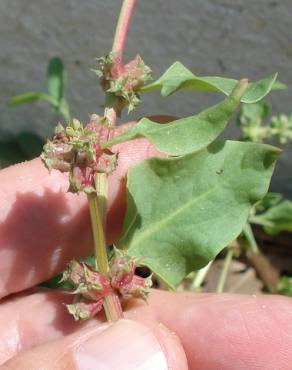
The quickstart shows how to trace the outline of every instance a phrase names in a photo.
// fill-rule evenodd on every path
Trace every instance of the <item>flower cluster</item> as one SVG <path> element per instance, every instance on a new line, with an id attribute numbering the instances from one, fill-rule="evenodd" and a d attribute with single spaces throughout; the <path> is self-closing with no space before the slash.
<path id="1" fill-rule="evenodd" d="M 147 299 L 152 282 L 151 276 L 145 279 L 134 274 L 139 260 L 131 258 L 125 251 L 115 250 L 114 254 L 110 262 L 109 272 L 107 277 L 86 264 L 74 260 L 69 263 L 66 270 L 63 275 L 62 281 L 66 281 L 72 284 L 75 289 L 73 293 L 77 295 L 74 303 L 67 306 L 69 313 L 73 315 L 75 320 L 83 320 L 88 319 L 96 315 L 102 309 L 104 298 L 108 295 L 113 293 L 118 295 L 121 299 L 138 298 Z"/>
<path id="2" fill-rule="evenodd" d="M 55 130 L 55 134 L 52 140 L 48 140 L 44 147 L 41 157 L 46 166 L 49 170 L 56 169 L 62 172 L 69 172 L 69 178 L 70 184 L 69 191 L 74 192 L 78 192 L 83 191 L 88 193 L 96 190 L 94 183 L 95 173 L 110 173 L 115 169 L 117 161 L 117 156 L 108 149 L 103 150 L 101 146 L 103 142 L 107 141 L 109 137 L 111 129 L 108 125 L 105 118 L 93 115 L 89 123 L 84 127 L 79 121 L 75 119 L 66 127 L 62 126 L 59 122 Z"/>
<path id="3" fill-rule="evenodd" d="M 135 270 L 141 259 L 142 258 L 138 258 L 134 259 L 125 251 L 115 249 L 114 254 L 110 261 L 110 279 L 112 288 L 116 290 L 122 297 L 126 299 L 133 298 L 141 298 L 146 300 L 149 293 L 149 289 L 152 285 L 152 276 L 145 278 L 135 275 Z"/>
<path id="4" fill-rule="evenodd" d="M 115 106 L 119 115 L 124 107 L 128 106 L 128 111 L 134 110 L 140 102 L 139 91 L 151 77 L 151 69 L 143 62 L 142 58 L 138 55 L 131 61 L 124 65 L 114 53 L 110 53 L 108 56 L 99 58 L 97 60 L 99 64 L 99 69 L 93 71 L 101 78 L 101 84 L 105 92 L 113 93 L 117 99 Z"/>
<path id="5" fill-rule="evenodd" d="M 272 135 L 278 139 L 281 144 L 287 144 L 287 143 L 292 141 L 292 115 L 288 116 L 283 114 L 281 115 L 272 117 L 270 127 L 271 136 Z"/>

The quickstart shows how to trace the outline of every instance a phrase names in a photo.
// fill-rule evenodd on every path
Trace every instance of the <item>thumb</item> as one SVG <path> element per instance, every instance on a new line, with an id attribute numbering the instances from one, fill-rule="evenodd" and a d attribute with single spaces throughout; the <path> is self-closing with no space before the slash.
<path id="1" fill-rule="evenodd" d="M 5 370 L 16 369 L 23 370 L 27 369 L 34 370 L 40 369 L 47 370 L 67 369 L 90 370 L 102 369 L 103 370 L 153 370 L 165 370 L 169 369 L 176 370 L 188 370 L 186 357 L 181 344 L 177 336 L 161 324 L 149 321 L 141 322 L 126 320 L 121 320 L 117 322 L 101 325 L 100 327 L 83 330 L 78 333 L 36 348 L 18 355 L 3 365 L 0 369 Z"/>

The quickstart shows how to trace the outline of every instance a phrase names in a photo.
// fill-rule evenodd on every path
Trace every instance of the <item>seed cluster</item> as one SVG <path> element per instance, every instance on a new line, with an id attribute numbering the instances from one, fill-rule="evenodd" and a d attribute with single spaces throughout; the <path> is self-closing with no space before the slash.
<path id="1" fill-rule="evenodd" d="M 147 66 L 139 55 L 138 55 L 127 64 L 122 64 L 121 60 L 113 52 L 108 55 L 97 59 L 99 65 L 99 69 L 93 70 L 101 80 L 101 85 L 105 92 L 112 93 L 115 97 L 115 108 L 119 116 L 123 108 L 128 107 L 129 112 L 136 108 L 140 101 L 139 90 L 144 86 L 146 82 L 152 79 L 151 74 L 151 69 Z"/>
<path id="2" fill-rule="evenodd" d="M 48 140 L 44 147 L 41 157 L 46 166 L 49 170 L 56 169 L 62 172 L 69 172 L 69 183 L 70 181 L 69 191 L 75 193 L 82 191 L 89 193 L 95 191 L 94 179 L 96 173 L 110 173 L 115 169 L 117 162 L 117 154 L 112 153 L 109 149 L 102 149 L 101 144 L 108 140 L 112 129 L 109 127 L 105 118 L 93 115 L 90 121 L 85 127 L 75 118 L 66 128 L 59 123 L 55 130 L 55 134 L 52 140 Z"/>
<path id="3" fill-rule="evenodd" d="M 62 281 L 66 281 L 72 284 L 76 290 L 72 293 L 76 295 L 74 303 L 66 306 L 70 314 L 72 314 L 75 320 L 86 320 L 96 315 L 102 308 L 105 297 L 110 294 L 115 293 L 123 300 L 133 298 L 141 298 L 146 301 L 152 282 L 151 276 L 145 279 L 139 276 L 135 275 L 135 270 L 139 261 L 138 259 L 134 259 L 127 254 L 127 252 L 115 249 L 114 254 L 110 261 L 108 276 L 105 276 L 86 264 L 74 260 L 69 263 L 66 270 L 63 274 Z"/>

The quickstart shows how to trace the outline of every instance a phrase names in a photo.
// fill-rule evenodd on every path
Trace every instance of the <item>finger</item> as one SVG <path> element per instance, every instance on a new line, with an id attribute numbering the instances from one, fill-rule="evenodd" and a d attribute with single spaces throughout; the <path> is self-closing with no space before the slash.
<path id="1" fill-rule="evenodd" d="M 292 355 L 292 300 L 286 297 L 272 296 L 253 296 L 176 293 L 171 293 L 153 290 L 150 295 L 149 304 L 133 300 L 129 302 L 125 315 L 128 319 L 155 321 L 164 325 L 179 336 L 187 355 L 190 369 L 229 369 L 247 369 L 251 370 L 260 369 L 273 369 L 290 370 Z M 74 323 L 61 303 L 68 300 L 68 295 L 56 292 L 34 294 L 24 298 L 20 298 L 9 306 L 7 301 L 6 311 L 0 308 L 0 328 L 2 340 L 0 347 L 0 353 L 10 353 L 3 361 L 15 355 L 20 351 L 34 347 L 50 340 L 59 338 L 67 334 L 80 330 L 80 323 Z M 85 324 L 96 326 L 96 320 L 92 320 Z M 32 307 L 30 311 L 25 311 L 25 307 Z M 5 342 L 5 337 L 10 339 Z"/>
<path id="2" fill-rule="evenodd" d="M 276 369 L 287 370 L 291 369 L 292 357 L 292 299 L 285 297 L 261 295 L 246 296 L 222 294 L 207 294 L 195 295 L 190 293 L 172 294 L 158 292 L 150 295 L 150 310 L 138 301 L 132 301 L 129 307 L 129 316 L 135 319 L 142 317 L 146 319 L 154 319 L 161 322 L 180 337 L 190 365 L 190 369 L 197 369 L 212 370 L 216 369 L 241 370 L 255 370 L 259 369 L 272 370 Z"/>
<path id="3" fill-rule="evenodd" d="M 94 370 L 98 369 L 111 370 L 119 369 L 124 370 L 148 369 L 163 370 L 171 369 L 176 370 L 187 370 L 186 358 L 182 347 L 177 337 L 172 334 L 165 326 L 152 322 L 138 322 L 127 320 L 121 320 L 113 324 L 105 324 L 99 327 L 91 328 L 50 343 L 19 354 L 4 364 L 0 369 L 5 370 L 15 369 L 24 370 L 54 370 L 67 369 Z"/>
<path id="4" fill-rule="evenodd" d="M 7 168 L 0 172 L 0 277 L 0 298 L 11 293 L 20 291 L 47 279 L 64 269 L 65 264 L 72 258 L 85 258 L 92 250 L 91 228 L 85 194 L 78 195 L 66 193 L 68 186 L 67 176 L 53 170 L 50 175 L 39 159 Z M 121 229 L 126 200 L 125 191 L 125 176 L 129 168 L 144 158 L 160 154 L 145 140 L 135 140 L 115 147 L 119 152 L 118 168 L 109 178 L 109 199 L 107 236 L 109 244 L 116 238 Z"/>
<path id="5" fill-rule="evenodd" d="M 78 331 L 84 328 L 97 325 L 95 320 L 80 322 L 75 322 L 65 309 L 65 304 L 72 303 L 72 295 L 46 289 L 42 289 L 40 292 L 27 295 L 21 294 L 3 300 L 0 306 L 0 365 L 20 352 L 25 351 L 50 341 L 60 338 Z"/>

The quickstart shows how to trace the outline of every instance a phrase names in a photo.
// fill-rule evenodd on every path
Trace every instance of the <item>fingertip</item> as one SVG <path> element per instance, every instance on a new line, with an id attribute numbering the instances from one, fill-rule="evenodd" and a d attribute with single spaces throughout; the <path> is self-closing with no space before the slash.
<path id="1" fill-rule="evenodd" d="M 169 369 L 176 370 L 188 370 L 186 357 L 183 349 L 178 337 L 167 329 L 164 325 L 154 322 L 148 321 L 140 322 L 129 320 L 121 320 L 112 325 L 102 332 L 93 335 L 83 343 L 79 347 L 75 353 L 77 368 L 81 370 L 92 370 L 97 368 L 126 370 L 139 369 L 148 370 L 152 369 L 159 370 L 165 370 Z"/>
<path id="2" fill-rule="evenodd" d="M 159 323 L 152 321 L 139 321 L 143 324 L 148 327 L 152 331 L 159 343 L 166 358 L 168 366 L 168 369 L 179 370 L 187 370 L 188 368 L 187 358 L 181 341 L 176 332 L 169 330 L 163 323 L 159 322 Z"/>
<path id="3" fill-rule="evenodd" d="M 182 346 L 179 340 L 174 333 L 170 332 L 166 327 L 161 324 L 149 321 L 139 322 L 131 320 L 121 320 L 114 323 L 108 323 L 81 331 L 77 333 L 21 353 L 4 364 L 2 368 L 8 370 L 12 369 L 49 370 L 69 369 L 88 370 L 104 369 L 105 370 L 169 370 L 187 370 L 188 368 L 186 357 Z"/>

